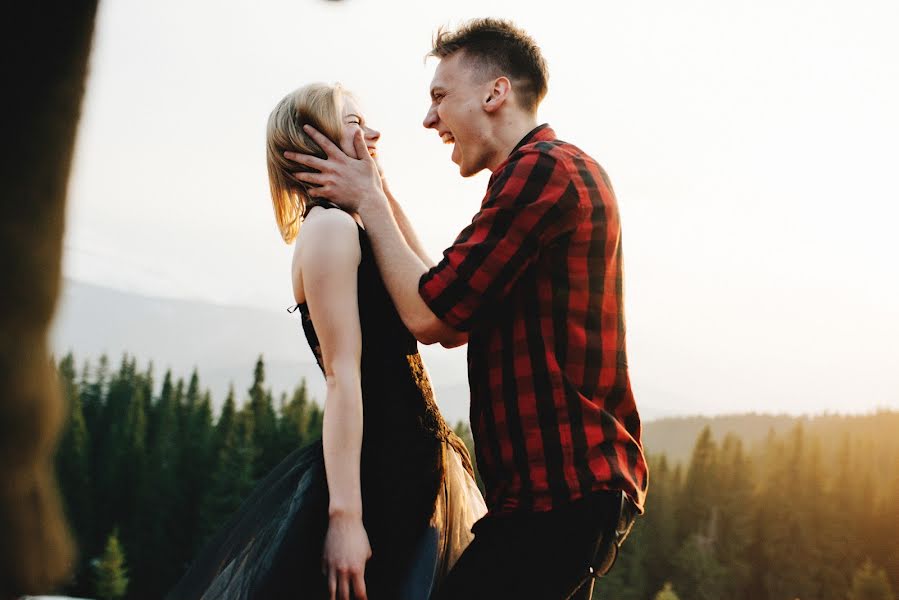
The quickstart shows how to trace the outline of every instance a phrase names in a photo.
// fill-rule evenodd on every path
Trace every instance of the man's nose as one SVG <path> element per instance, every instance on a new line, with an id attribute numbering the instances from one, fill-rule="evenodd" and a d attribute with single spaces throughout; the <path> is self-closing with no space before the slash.
<path id="1" fill-rule="evenodd" d="M 426 128 L 434 128 L 437 122 L 437 113 L 436 108 L 432 106 L 427 112 L 422 124 Z"/>

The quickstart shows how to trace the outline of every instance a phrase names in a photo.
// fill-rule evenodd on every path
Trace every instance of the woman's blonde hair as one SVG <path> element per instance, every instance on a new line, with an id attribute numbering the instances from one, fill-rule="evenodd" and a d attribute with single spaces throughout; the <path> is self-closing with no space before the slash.
<path id="1" fill-rule="evenodd" d="M 267 127 L 267 161 L 270 189 L 276 221 L 282 236 L 287 244 L 296 238 L 301 220 L 309 197 L 303 184 L 292 177 L 291 173 L 312 170 L 284 158 L 284 152 L 289 151 L 313 155 L 325 160 L 326 154 L 301 128 L 308 123 L 338 145 L 343 127 L 342 110 L 343 98 L 346 93 L 339 84 L 332 85 L 314 82 L 292 92 L 278 103 L 269 116 Z"/>

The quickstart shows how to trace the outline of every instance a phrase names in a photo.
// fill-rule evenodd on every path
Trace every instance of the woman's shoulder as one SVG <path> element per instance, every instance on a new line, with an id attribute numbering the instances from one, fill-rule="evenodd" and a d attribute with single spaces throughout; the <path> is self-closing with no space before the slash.
<path id="1" fill-rule="evenodd" d="M 328 202 L 316 202 L 307 208 L 304 215 L 301 230 L 314 223 L 324 223 L 326 227 L 339 227 L 339 225 L 332 225 L 340 223 L 351 226 L 355 229 L 356 222 L 350 214 L 341 209 L 335 204 Z"/>
<path id="2" fill-rule="evenodd" d="M 322 206 L 313 206 L 304 219 L 296 241 L 297 256 L 301 264 L 339 264 L 349 260 L 358 265 L 360 257 L 359 235 L 356 221 L 347 213 L 338 209 L 328 209 Z"/>

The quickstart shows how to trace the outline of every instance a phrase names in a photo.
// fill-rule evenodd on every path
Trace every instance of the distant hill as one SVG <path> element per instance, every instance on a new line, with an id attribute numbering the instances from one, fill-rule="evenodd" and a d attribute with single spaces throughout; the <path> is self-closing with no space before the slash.
<path id="1" fill-rule="evenodd" d="M 643 438 L 645 449 L 648 454 L 666 454 L 670 461 L 687 463 L 699 434 L 707 425 L 718 443 L 729 433 L 734 434 L 742 439 L 747 450 L 752 450 L 763 442 L 771 432 L 782 434 L 801 424 L 806 435 L 818 437 L 824 445 L 823 453 L 834 453 L 848 436 L 853 444 L 864 444 L 864 440 L 878 440 L 877 447 L 867 450 L 874 460 L 891 460 L 899 451 L 899 412 L 885 410 L 865 415 L 838 415 L 802 416 L 751 414 L 716 416 L 698 416 L 665 418 L 644 423 Z"/>
<path id="2" fill-rule="evenodd" d="M 714 438 L 720 441 L 729 433 L 734 433 L 743 439 L 745 443 L 750 444 L 763 440 L 770 430 L 774 430 L 777 434 L 790 429 L 801 421 L 806 422 L 807 418 L 788 415 L 745 414 L 741 415 L 668 417 L 645 423 L 643 433 L 644 446 L 647 453 L 665 453 L 671 461 L 687 461 L 700 432 L 707 426 L 711 428 Z"/>

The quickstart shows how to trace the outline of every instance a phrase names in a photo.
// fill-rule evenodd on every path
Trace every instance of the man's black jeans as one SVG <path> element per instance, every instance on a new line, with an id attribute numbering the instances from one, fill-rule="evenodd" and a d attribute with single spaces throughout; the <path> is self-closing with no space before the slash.
<path id="1" fill-rule="evenodd" d="M 540 600 L 562 600 L 568 597 L 573 588 L 586 577 L 601 538 L 619 522 L 622 509 L 621 495 L 617 492 L 597 492 L 567 506 L 548 512 L 485 518 L 475 524 L 473 541 L 460 558 L 436 595 L 435 600 L 527 599 Z M 593 587 L 591 579 L 572 596 L 573 600 L 589 600 Z M 632 522 L 632 510 L 625 506 L 627 523 Z"/>

